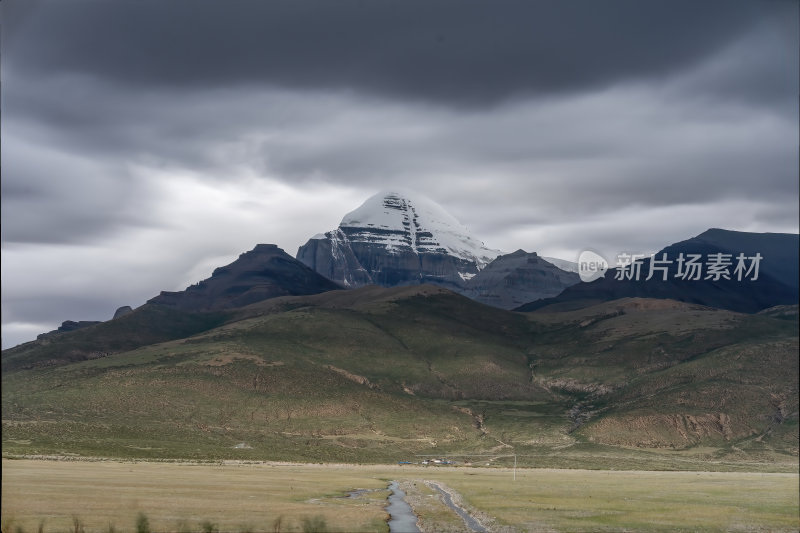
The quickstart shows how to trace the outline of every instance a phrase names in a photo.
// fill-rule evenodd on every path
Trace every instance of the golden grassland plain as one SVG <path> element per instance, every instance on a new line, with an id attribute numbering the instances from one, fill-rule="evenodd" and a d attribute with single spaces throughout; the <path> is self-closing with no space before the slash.
<path id="1" fill-rule="evenodd" d="M 2 460 L 2 529 L 32 531 L 73 531 L 75 516 L 82 521 L 87 531 L 133 531 L 138 513 L 146 513 L 152 531 L 199 531 L 212 524 L 221 531 L 273 531 L 278 524 L 281 531 L 303 531 L 303 519 L 322 518 L 327 531 L 388 531 L 385 509 L 388 480 L 398 480 L 409 486 L 420 485 L 422 497 L 435 498 L 422 484 L 424 480 L 433 480 L 455 490 L 468 507 L 493 518 L 493 528 L 514 531 L 791 531 L 800 530 L 798 473 L 680 472 L 531 469 L 517 469 L 515 481 L 507 468 L 247 463 L 157 463 L 153 462 L 16 460 Z M 348 492 L 357 489 L 378 489 L 359 498 L 346 498 Z"/>

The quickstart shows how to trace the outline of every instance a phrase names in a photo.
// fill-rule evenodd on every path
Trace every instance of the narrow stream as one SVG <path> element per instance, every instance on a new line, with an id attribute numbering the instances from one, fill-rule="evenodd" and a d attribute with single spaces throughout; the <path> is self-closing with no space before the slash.
<path id="1" fill-rule="evenodd" d="M 488 533 L 487 529 L 485 528 L 468 513 L 460 507 L 454 504 L 450 495 L 438 485 L 434 483 L 428 484 L 438 491 L 442 496 L 445 504 L 459 515 L 464 521 L 466 525 L 471 531 L 481 533 Z"/>
<path id="2" fill-rule="evenodd" d="M 386 508 L 386 512 L 391 516 L 388 522 L 390 533 L 421 533 L 416 524 L 417 518 L 409 505 L 405 500 L 405 493 L 399 487 L 398 482 L 392 481 L 388 487 L 392 492 L 388 499 L 389 502 Z"/>

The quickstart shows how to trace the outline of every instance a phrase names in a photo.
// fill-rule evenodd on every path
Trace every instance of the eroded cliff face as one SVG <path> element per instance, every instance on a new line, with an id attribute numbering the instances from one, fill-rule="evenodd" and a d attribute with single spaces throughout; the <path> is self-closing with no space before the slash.
<path id="1" fill-rule="evenodd" d="M 360 263 L 343 232 L 338 229 L 321 236 L 312 238 L 298 250 L 297 259 L 323 276 L 331 280 L 335 280 L 344 286 L 352 288 L 375 283 L 370 274 Z"/>

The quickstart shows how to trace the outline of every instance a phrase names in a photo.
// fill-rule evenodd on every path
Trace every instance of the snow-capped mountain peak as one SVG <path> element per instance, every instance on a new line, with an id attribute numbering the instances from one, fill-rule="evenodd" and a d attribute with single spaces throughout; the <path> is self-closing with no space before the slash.
<path id="1" fill-rule="evenodd" d="M 297 258 L 319 273 L 348 287 L 356 287 L 372 283 L 389 286 L 423 283 L 433 283 L 458 289 L 502 252 L 489 249 L 441 206 L 428 198 L 412 192 L 395 190 L 381 192 L 372 196 L 356 209 L 345 215 L 337 228 L 322 235 L 316 235 L 298 250 Z"/>
<path id="2" fill-rule="evenodd" d="M 343 217 L 340 228 L 345 228 L 349 239 L 354 242 L 367 242 L 384 245 L 390 253 L 410 249 L 415 253 L 444 253 L 464 260 L 474 261 L 479 269 L 499 255 L 500 251 L 487 248 L 482 242 L 470 234 L 469 230 L 437 203 L 421 195 L 408 191 L 395 191 L 381 191 L 366 200 L 361 206 Z"/>

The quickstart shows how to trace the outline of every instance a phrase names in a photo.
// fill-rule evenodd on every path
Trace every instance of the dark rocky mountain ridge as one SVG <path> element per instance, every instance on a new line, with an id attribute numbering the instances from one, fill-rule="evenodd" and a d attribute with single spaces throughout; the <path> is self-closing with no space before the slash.
<path id="1" fill-rule="evenodd" d="M 589 283 L 581 283 L 568 288 L 557 297 L 531 302 L 516 309 L 520 311 L 531 311 L 553 305 L 579 305 L 630 297 L 670 299 L 740 312 L 753 313 L 778 305 L 798 304 L 798 235 L 773 233 L 762 234 L 711 229 L 695 237 L 668 246 L 655 254 L 656 260 L 666 255 L 667 259 L 675 260 L 681 254 L 699 254 L 704 258 L 720 253 L 730 255 L 732 260 L 730 279 L 711 279 L 687 280 L 676 278 L 678 266 L 675 262 L 668 266 L 668 277 L 664 282 L 659 272 L 649 282 L 646 278 L 650 268 L 650 259 L 641 260 L 641 275 L 639 279 L 615 279 L 619 269 L 611 269 L 601 278 Z M 758 253 L 764 258 L 760 261 L 758 279 L 752 280 L 746 276 L 740 281 L 732 274 L 736 263 L 736 256 L 741 253 L 751 257 Z"/>
<path id="2" fill-rule="evenodd" d="M 162 291 L 159 295 L 149 300 L 148 303 L 167 306 L 188 311 L 205 311 L 220 310 L 241 307 L 261 300 L 288 295 L 305 295 L 340 289 L 339 285 L 322 276 L 290 256 L 273 244 L 259 244 L 252 250 L 240 255 L 238 259 L 229 265 L 215 269 L 211 277 L 187 288 L 183 291 L 175 292 Z"/>
<path id="3" fill-rule="evenodd" d="M 66 320 L 55 330 L 38 335 L 36 340 L 42 340 L 51 338 L 54 336 L 74 331 L 102 323 L 101 321 L 80 321 Z"/>
<path id="4" fill-rule="evenodd" d="M 531 301 L 557 296 L 566 288 L 581 282 L 578 274 L 565 271 L 540 257 L 535 252 L 529 253 L 521 249 L 509 254 L 499 256 L 472 278 L 467 281 L 464 288 L 456 291 L 478 302 L 504 309 L 512 309 Z"/>

